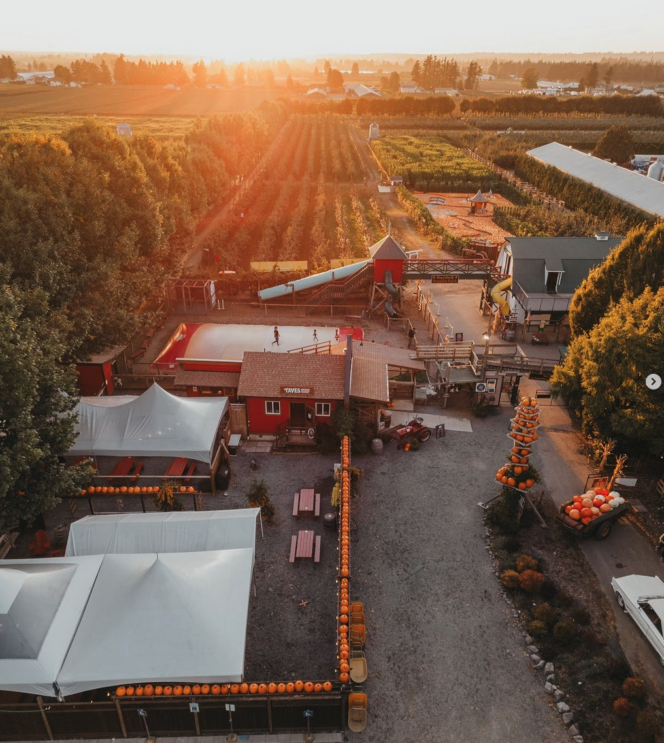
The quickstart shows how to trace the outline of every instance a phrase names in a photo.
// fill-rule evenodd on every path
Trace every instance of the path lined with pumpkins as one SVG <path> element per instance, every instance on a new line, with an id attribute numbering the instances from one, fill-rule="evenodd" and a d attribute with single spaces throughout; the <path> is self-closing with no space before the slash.
<path id="1" fill-rule="evenodd" d="M 336 680 L 315 681 L 275 682 L 220 684 L 195 683 L 191 684 L 162 684 L 120 685 L 115 690 L 115 697 L 188 697 L 230 695 L 266 695 L 303 693 L 313 694 L 338 690 L 345 691 L 351 689 L 350 668 L 349 664 L 351 636 L 352 631 L 364 633 L 364 625 L 353 625 L 354 610 L 363 605 L 357 603 L 353 604 L 350 599 L 350 506 L 351 484 L 350 461 L 350 439 L 344 436 L 341 447 L 341 493 L 339 513 L 340 524 L 339 535 L 339 559 L 336 582 L 339 588 L 337 594 L 339 598 L 338 615 L 335 619 L 336 657 L 334 672 L 338 676 Z M 125 492 L 125 488 L 118 488 L 117 491 Z"/>

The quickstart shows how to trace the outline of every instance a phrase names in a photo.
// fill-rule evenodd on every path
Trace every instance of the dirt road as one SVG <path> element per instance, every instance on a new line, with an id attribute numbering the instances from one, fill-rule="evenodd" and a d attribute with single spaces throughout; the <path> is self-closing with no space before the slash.
<path id="1" fill-rule="evenodd" d="M 657 575 L 664 580 L 664 570 L 651 545 L 629 522 L 615 524 L 610 535 L 605 541 L 583 540 L 581 546 L 588 561 L 597 575 L 603 590 L 613 606 L 620 642 L 634 673 L 646 679 L 652 692 L 664 691 L 664 671 L 655 652 L 631 618 L 618 607 L 611 586 L 611 578 L 630 574 Z M 591 472 L 584 454 L 580 452 L 581 438 L 571 423 L 569 415 L 565 408 L 556 406 L 542 406 L 541 422 L 542 426 L 538 453 L 540 469 L 548 492 L 558 506 L 573 495 L 582 493 L 587 475 Z M 529 382 L 521 387 L 525 395 L 544 383 Z"/>
<path id="2" fill-rule="evenodd" d="M 375 194 L 379 202 L 390 219 L 394 234 L 402 243 L 406 249 L 421 251 L 419 258 L 440 258 L 446 255 L 434 242 L 427 239 L 418 234 L 415 223 L 403 209 L 393 193 L 382 194 L 377 192 L 377 186 L 382 180 L 382 176 L 376 164 L 371 152 L 368 141 L 361 136 L 356 127 L 349 123 L 349 128 L 368 177 L 367 184 Z"/>

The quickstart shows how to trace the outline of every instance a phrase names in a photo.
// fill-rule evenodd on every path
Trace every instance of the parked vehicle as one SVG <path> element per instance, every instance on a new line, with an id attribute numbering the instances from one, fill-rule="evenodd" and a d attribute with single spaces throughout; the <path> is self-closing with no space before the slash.
<path id="1" fill-rule="evenodd" d="M 422 417 L 416 417 L 405 426 L 399 427 L 392 432 L 390 437 L 396 441 L 398 450 L 407 447 L 410 449 L 415 449 L 419 447 L 420 442 L 426 442 L 431 438 L 432 432 L 424 423 Z"/>
<path id="2" fill-rule="evenodd" d="M 573 502 L 569 501 L 562 505 L 557 516 L 558 523 L 569 532 L 582 537 L 593 536 L 598 540 L 602 540 L 608 537 L 611 531 L 613 523 L 632 508 L 629 502 L 625 502 L 608 512 L 593 520 L 586 524 L 571 518 L 565 513 L 565 508 Z"/>
<path id="3" fill-rule="evenodd" d="M 619 606 L 627 613 L 631 615 L 638 627 L 658 653 L 661 665 L 664 665 L 664 637 L 663 633 L 664 611 L 664 583 L 659 577 L 653 576 L 630 575 L 619 578 L 612 578 L 612 587 L 615 592 Z"/>

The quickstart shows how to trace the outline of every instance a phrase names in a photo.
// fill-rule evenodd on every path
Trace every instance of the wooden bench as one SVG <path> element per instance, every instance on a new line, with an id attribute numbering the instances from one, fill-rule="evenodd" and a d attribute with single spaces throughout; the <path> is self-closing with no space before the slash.
<path id="1" fill-rule="evenodd" d="M 299 493 L 295 493 L 293 507 L 293 517 L 307 516 L 311 515 L 318 519 L 320 512 L 320 493 L 314 493 L 314 489 L 301 489 Z"/>
<path id="2" fill-rule="evenodd" d="M 322 538 L 319 536 L 315 536 L 313 531 L 309 530 L 300 530 L 297 535 L 292 536 L 289 562 L 293 563 L 298 559 L 313 559 L 315 564 L 320 561 L 321 542 Z"/>
<path id="3" fill-rule="evenodd" d="M 290 563 L 294 563 L 295 562 L 297 543 L 297 535 L 293 535 L 291 541 L 291 545 L 289 561 Z"/>
<path id="4" fill-rule="evenodd" d="M 320 563 L 321 544 L 322 540 L 321 536 L 316 536 L 315 540 L 314 563 Z"/>
<path id="5" fill-rule="evenodd" d="M 293 514 L 294 517 L 298 517 L 299 511 L 299 492 L 294 493 Z M 296 539 L 296 536 L 292 538 Z"/>

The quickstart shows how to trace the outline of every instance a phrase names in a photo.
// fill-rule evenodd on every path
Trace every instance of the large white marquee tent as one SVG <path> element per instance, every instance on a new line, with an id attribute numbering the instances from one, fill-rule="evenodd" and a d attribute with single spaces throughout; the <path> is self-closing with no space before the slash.
<path id="1" fill-rule="evenodd" d="M 222 511 L 128 514 L 117 514 L 85 517 L 71 524 L 65 556 L 126 553 L 135 554 L 193 552 L 247 548 L 254 550 L 257 518 L 260 512 L 259 508 Z"/>
<path id="2" fill-rule="evenodd" d="M 156 383 L 140 396 L 102 397 L 83 397 L 74 411 L 79 415 L 75 430 L 78 437 L 69 453 L 73 455 L 120 456 L 131 454 L 160 457 L 179 456 L 190 458 L 211 465 L 213 461 L 215 444 L 219 425 L 228 407 L 228 397 L 209 399 L 178 397 L 166 392 Z"/>
<path id="3" fill-rule="evenodd" d="M 67 695 L 120 684 L 182 682 L 232 683 L 242 681 L 249 602 L 254 561 L 257 508 L 232 511 L 199 513 L 133 514 L 90 517 L 73 524 L 65 557 L 40 560 L 4 560 L 0 564 L 0 689 L 50 696 Z"/>

